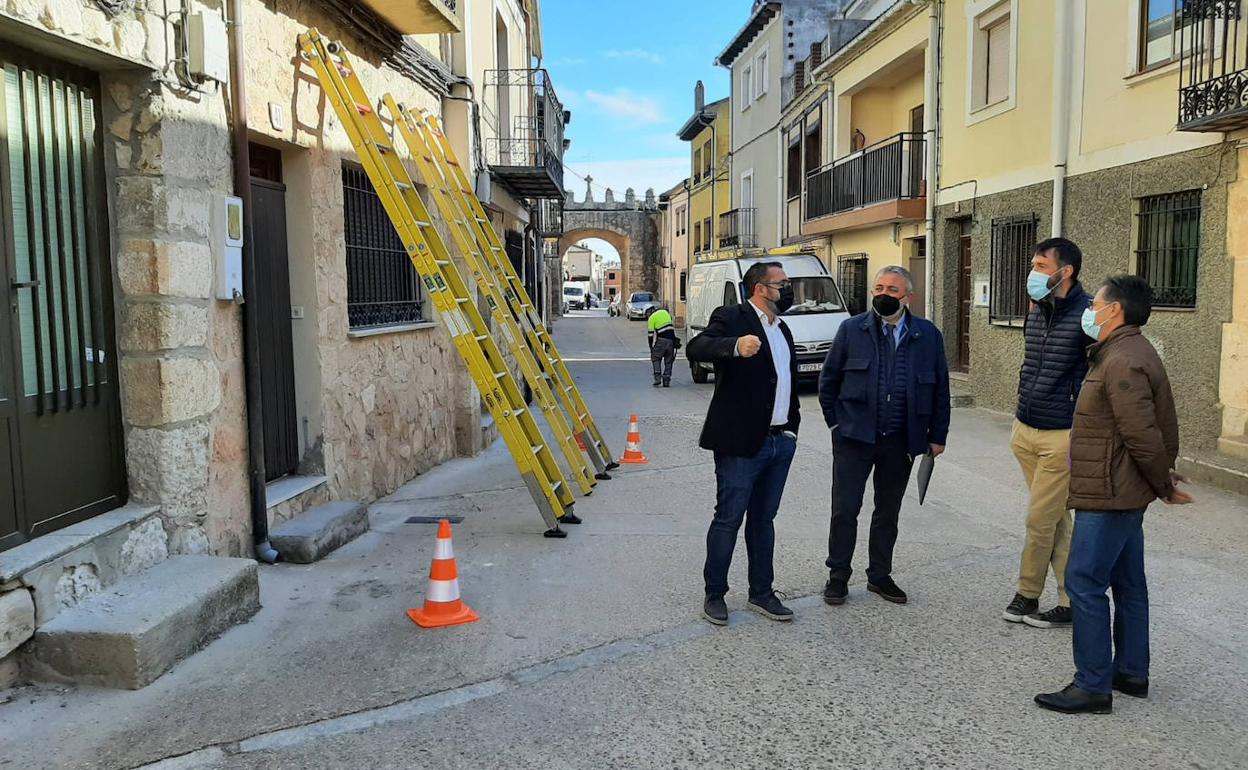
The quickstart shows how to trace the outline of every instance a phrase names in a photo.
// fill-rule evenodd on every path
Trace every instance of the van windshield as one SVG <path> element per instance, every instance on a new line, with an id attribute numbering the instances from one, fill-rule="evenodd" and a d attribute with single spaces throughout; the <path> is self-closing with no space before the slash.
<path id="1" fill-rule="evenodd" d="M 810 276 L 791 278 L 794 295 L 794 305 L 782 315 L 788 316 L 819 313 L 840 312 L 845 310 L 841 297 L 833 280 L 827 276 Z"/>
<path id="2" fill-rule="evenodd" d="M 583 289 L 578 287 L 564 287 L 564 294 L 568 296 L 582 296 L 583 292 Z"/>

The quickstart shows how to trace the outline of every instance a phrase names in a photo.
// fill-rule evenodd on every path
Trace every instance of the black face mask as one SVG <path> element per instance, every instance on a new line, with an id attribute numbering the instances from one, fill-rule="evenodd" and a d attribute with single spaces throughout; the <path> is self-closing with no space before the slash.
<path id="1" fill-rule="evenodd" d="M 901 303 L 899 299 L 891 295 L 883 294 L 874 297 L 872 301 L 872 306 L 875 312 L 881 317 L 888 318 L 896 315 L 901 309 Z"/>
<path id="2" fill-rule="evenodd" d="M 792 307 L 794 300 L 794 292 L 791 286 L 779 289 L 779 298 L 773 303 L 777 314 L 782 314 Z"/>

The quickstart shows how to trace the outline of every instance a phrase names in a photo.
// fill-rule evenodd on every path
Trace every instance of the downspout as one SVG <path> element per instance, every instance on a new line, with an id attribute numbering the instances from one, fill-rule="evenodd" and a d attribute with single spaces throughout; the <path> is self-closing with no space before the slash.
<path id="1" fill-rule="evenodd" d="M 935 278 L 935 211 L 937 192 L 936 176 L 937 172 L 937 155 L 939 151 L 939 108 L 938 87 L 940 75 L 941 59 L 939 48 L 940 40 L 940 16 L 942 8 L 942 0 L 932 0 L 928 4 L 928 17 L 929 25 L 927 49 L 925 55 L 925 85 L 924 134 L 927 145 L 925 163 L 926 186 L 925 199 L 924 311 L 928 318 L 932 318 Z"/>
<path id="2" fill-rule="evenodd" d="M 711 131 L 712 172 L 711 181 L 711 222 L 712 226 L 711 243 L 714 248 L 718 250 L 718 214 L 716 206 L 716 190 L 719 179 L 719 172 L 717 159 L 718 149 L 717 129 L 713 118 L 709 124 Z M 729 170 L 730 188 L 731 190 L 731 166 Z"/>
<path id="3" fill-rule="evenodd" d="M 1071 7 L 1072 0 L 1056 0 L 1056 19 L 1057 39 L 1054 48 L 1054 71 L 1053 114 L 1051 134 L 1053 138 L 1052 159 L 1053 166 L 1051 232 L 1052 237 L 1060 236 L 1064 229 L 1064 202 L 1069 150 L 1069 140 L 1071 104 L 1071 56 L 1072 36 L 1070 26 L 1073 15 Z"/>
<path id="4" fill-rule="evenodd" d="M 245 235 L 242 252 L 242 266 L 244 287 L 243 320 L 243 358 L 245 379 L 248 438 L 248 465 L 250 509 L 255 559 L 267 563 L 275 563 L 280 557 L 269 541 L 261 383 L 259 362 L 260 356 L 257 310 L 261 299 L 257 296 L 255 259 L 253 240 L 253 207 L 251 194 L 244 56 L 242 36 L 243 0 L 230 0 L 230 93 L 235 191 L 243 203 L 243 228 Z"/>

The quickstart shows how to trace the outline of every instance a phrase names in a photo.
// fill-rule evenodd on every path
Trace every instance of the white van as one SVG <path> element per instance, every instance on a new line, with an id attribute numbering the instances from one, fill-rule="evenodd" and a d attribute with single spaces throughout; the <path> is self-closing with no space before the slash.
<path id="1" fill-rule="evenodd" d="M 746 301 L 742 279 L 749 267 L 758 262 L 779 262 L 794 286 L 794 305 L 782 315 L 794 338 L 800 379 L 816 379 L 821 371 L 824 360 L 840 324 L 850 317 L 840 290 L 821 261 L 812 254 L 774 257 L 763 255 L 747 258 L 697 263 L 692 266 L 687 284 L 687 326 L 689 336 L 694 336 L 704 330 L 713 311 L 723 305 L 734 305 Z M 705 383 L 713 370 L 712 365 L 690 362 L 692 378 L 697 383 Z"/>

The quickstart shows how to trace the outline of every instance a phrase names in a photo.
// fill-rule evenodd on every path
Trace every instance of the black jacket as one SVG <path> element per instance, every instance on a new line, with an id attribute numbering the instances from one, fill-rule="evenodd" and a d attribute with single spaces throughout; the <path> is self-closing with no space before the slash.
<path id="1" fill-rule="evenodd" d="M 1035 304 L 1024 323 L 1025 353 L 1019 380 L 1017 418 L 1026 425 L 1041 430 L 1066 430 L 1071 428 L 1077 399 L 1088 367 L 1086 350 L 1093 341 L 1085 335 L 1081 325 L 1081 316 L 1092 300 L 1077 281 L 1066 297 L 1043 301 Z"/>
<path id="2" fill-rule="evenodd" d="M 691 361 L 715 364 L 715 389 L 700 438 L 701 448 L 731 456 L 752 457 L 761 449 L 770 427 L 775 398 L 777 380 L 767 336 L 752 304 L 748 303 L 719 308 L 713 312 L 705 330 L 689 341 L 686 347 L 686 357 Z M 797 433 L 800 420 L 797 386 L 797 363 L 792 334 L 783 322 L 780 327 L 789 347 L 790 361 L 791 394 L 788 419 L 784 429 Z M 757 354 L 748 358 L 734 356 L 737 338 L 753 334 L 763 343 Z"/>
<path id="3" fill-rule="evenodd" d="M 874 445 L 880 430 L 878 423 L 880 392 L 880 321 L 873 311 L 868 310 L 841 323 L 824 363 L 819 386 L 819 398 L 826 423 L 838 436 Z M 950 385 L 943 339 L 936 327 L 927 320 L 907 315 L 907 340 L 897 354 L 906 356 L 906 392 L 908 453 L 916 457 L 929 451 L 929 444 L 946 445 L 951 416 Z"/>

